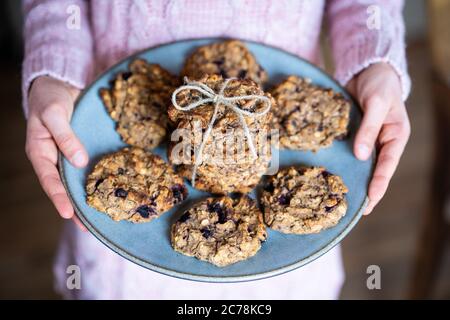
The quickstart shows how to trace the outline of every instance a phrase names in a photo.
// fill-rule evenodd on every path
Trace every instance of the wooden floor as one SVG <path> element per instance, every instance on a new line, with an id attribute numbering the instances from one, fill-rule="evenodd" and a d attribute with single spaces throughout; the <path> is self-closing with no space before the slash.
<path id="1" fill-rule="evenodd" d="M 406 297 L 414 250 L 416 246 L 419 223 L 428 190 L 430 166 L 430 153 L 432 149 L 432 125 L 430 117 L 430 101 L 428 84 L 429 70 L 428 60 L 423 45 L 414 45 L 409 48 L 409 59 L 410 69 L 413 79 L 413 93 L 408 102 L 408 107 L 412 121 L 413 132 L 410 142 L 388 193 L 377 209 L 368 217 L 363 219 L 343 242 L 345 264 L 347 275 L 347 280 L 342 293 L 342 298 L 351 299 L 398 299 Z M 0 162 L 0 193 L 2 197 L 0 233 L 0 298 L 59 298 L 52 290 L 51 264 L 61 226 L 61 222 L 52 206 L 42 191 L 24 154 L 24 139 L 25 125 L 20 106 L 20 78 L 19 65 L 0 68 L 0 94 L 3 114 L 0 118 L 1 155 Z M 438 283 L 435 298 L 450 298 L 450 255 L 447 255 Z M 371 264 L 380 265 L 382 275 L 381 290 L 368 290 L 366 286 L 366 269 Z"/>

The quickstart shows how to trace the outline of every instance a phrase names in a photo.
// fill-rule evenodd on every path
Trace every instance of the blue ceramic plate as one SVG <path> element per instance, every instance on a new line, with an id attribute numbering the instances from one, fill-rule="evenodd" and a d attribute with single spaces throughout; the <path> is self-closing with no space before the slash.
<path id="1" fill-rule="evenodd" d="M 98 239 L 111 249 L 127 259 L 151 270 L 172 276 L 192 280 L 212 282 L 233 282 L 254 280 L 273 276 L 296 269 L 314 260 L 339 243 L 358 221 L 367 202 L 367 187 L 372 173 L 373 159 L 365 162 L 358 161 L 352 154 L 352 144 L 355 132 L 360 122 L 360 111 L 355 103 L 352 108 L 349 138 L 343 141 L 334 142 L 333 147 L 316 152 L 280 151 L 280 167 L 294 164 L 325 166 L 328 170 L 342 177 L 349 190 L 347 197 L 349 206 L 346 216 L 333 228 L 314 235 L 287 235 L 269 230 L 268 239 L 257 254 L 250 259 L 223 268 L 177 253 L 171 248 L 169 233 L 170 226 L 185 207 L 194 201 L 207 195 L 190 187 L 188 200 L 150 223 L 134 224 L 127 222 L 115 222 L 105 215 L 88 206 L 85 201 L 85 179 L 92 167 L 103 155 L 120 149 L 125 146 L 115 130 L 115 124 L 108 115 L 99 96 L 99 88 L 106 87 L 117 72 L 125 70 L 132 59 L 139 57 L 160 65 L 174 73 L 180 72 L 185 57 L 196 47 L 215 40 L 215 39 L 182 41 L 152 48 L 124 60 L 99 77 L 82 95 L 78 100 L 72 120 L 72 127 L 89 153 L 90 163 L 86 169 L 76 169 L 64 158 L 60 156 L 60 169 L 64 182 L 79 218 Z M 342 93 L 348 98 L 348 94 L 322 70 L 299 58 L 275 48 L 249 42 L 247 45 L 268 73 L 273 84 L 292 74 L 310 78 L 315 83 Z M 154 151 L 166 159 L 165 147 L 160 147 Z"/>

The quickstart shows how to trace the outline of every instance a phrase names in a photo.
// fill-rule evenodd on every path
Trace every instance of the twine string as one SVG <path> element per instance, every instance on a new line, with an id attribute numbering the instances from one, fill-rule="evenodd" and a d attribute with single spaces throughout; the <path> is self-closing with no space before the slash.
<path id="1" fill-rule="evenodd" d="M 218 93 L 204 83 L 189 80 L 185 78 L 186 85 L 181 86 L 174 91 L 172 95 L 172 104 L 177 110 L 184 111 L 190 111 L 203 105 L 210 103 L 214 104 L 214 110 L 206 130 L 202 138 L 202 141 L 195 155 L 195 161 L 192 173 L 191 182 L 193 187 L 195 187 L 195 180 L 198 167 L 202 162 L 203 151 L 215 123 L 220 105 L 223 105 L 231 109 L 237 115 L 245 134 L 249 148 L 254 158 L 258 157 L 249 129 L 245 121 L 244 116 L 254 118 L 262 116 L 268 113 L 272 104 L 270 98 L 263 95 L 247 95 L 228 97 L 224 96 L 224 92 L 231 80 L 237 79 L 235 78 L 230 78 L 225 80 Z M 200 92 L 200 93 L 207 98 L 202 98 L 184 107 L 179 105 L 177 101 L 177 95 L 183 90 L 191 90 Z M 237 102 L 240 100 L 253 100 L 253 106 L 259 101 L 265 103 L 266 107 L 260 111 L 250 111 L 241 109 Z"/>

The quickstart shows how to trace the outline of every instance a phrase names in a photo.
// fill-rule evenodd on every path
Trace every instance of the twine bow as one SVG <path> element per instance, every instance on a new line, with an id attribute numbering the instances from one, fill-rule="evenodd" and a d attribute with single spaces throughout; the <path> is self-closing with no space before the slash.
<path id="1" fill-rule="evenodd" d="M 174 91 L 172 95 L 172 104 L 177 110 L 184 111 L 189 111 L 208 103 L 214 103 L 214 111 L 207 128 L 203 136 L 200 146 L 195 154 L 195 161 L 191 181 L 193 187 L 195 187 L 195 181 L 197 169 L 202 161 L 203 150 L 210 135 L 217 117 L 220 104 L 232 109 L 238 117 L 247 139 L 249 148 L 254 158 L 257 158 L 257 153 L 248 127 L 243 116 L 254 118 L 264 115 L 269 112 L 272 104 L 270 99 L 263 95 L 247 95 L 228 97 L 224 96 L 224 92 L 230 81 L 237 78 L 232 78 L 226 79 L 218 93 L 205 84 L 197 81 L 189 81 L 186 77 L 185 79 L 186 85 L 181 86 Z M 184 107 L 180 106 L 177 101 L 177 94 L 184 90 L 194 90 L 199 92 L 206 97 L 198 100 Z M 266 102 L 266 107 L 262 110 L 258 112 L 254 112 L 241 109 L 239 105 L 236 102 L 240 100 L 254 100 L 253 106 L 258 101 Z"/>

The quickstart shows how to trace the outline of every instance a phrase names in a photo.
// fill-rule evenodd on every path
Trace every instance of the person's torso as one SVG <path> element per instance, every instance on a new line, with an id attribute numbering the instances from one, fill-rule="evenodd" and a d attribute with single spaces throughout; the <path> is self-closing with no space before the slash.
<path id="1" fill-rule="evenodd" d="M 102 0 L 91 2 L 91 25 L 95 46 L 95 52 L 98 70 L 103 70 L 127 56 L 145 48 L 185 39 L 220 37 L 250 40 L 277 47 L 307 59 L 317 62 L 318 43 L 324 6 L 324 0 L 165 0 Z"/>

